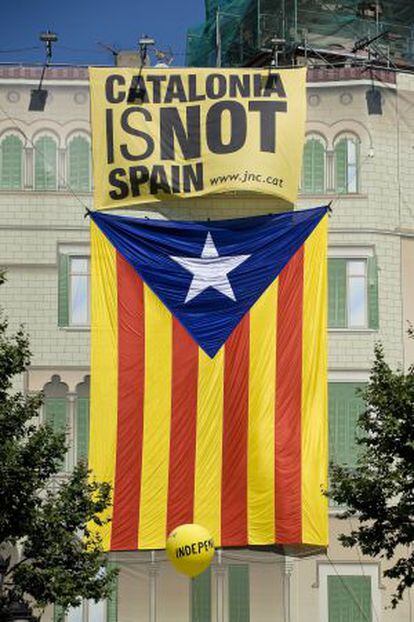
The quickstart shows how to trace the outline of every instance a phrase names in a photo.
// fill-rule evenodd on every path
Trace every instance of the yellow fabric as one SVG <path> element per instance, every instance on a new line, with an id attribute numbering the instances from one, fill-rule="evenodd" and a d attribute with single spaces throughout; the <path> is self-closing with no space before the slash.
<path id="1" fill-rule="evenodd" d="M 117 420 L 116 416 L 118 391 L 118 322 L 117 297 L 116 255 L 113 247 L 96 226 L 92 222 L 91 227 L 91 288 L 92 292 L 91 307 L 91 400 L 90 421 L 89 466 L 96 480 L 110 483 L 113 489 L 115 478 L 115 468 L 117 437 Z M 110 548 L 111 522 L 99 529 L 105 551 Z M 103 519 L 110 518 L 112 514 L 112 506 L 102 515 Z M 95 531 L 94 525 L 90 525 L 91 530 Z"/>
<path id="2" fill-rule="evenodd" d="M 269 544 L 275 540 L 275 512 L 274 446 L 276 379 L 276 329 L 278 282 L 276 280 L 260 298 L 252 308 L 250 314 L 250 354 L 249 389 L 248 455 L 248 542 L 253 545 Z"/>
<path id="3" fill-rule="evenodd" d="M 222 452 L 223 404 L 224 349 L 222 347 L 213 359 L 209 358 L 199 347 L 199 362 L 197 418 L 194 510 L 194 522 L 202 525 L 210 531 L 216 546 L 220 546 L 221 516 L 221 486 Z"/>
<path id="4" fill-rule="evenodd" d="M 90 68 L 94 177 L 94 203 L 98 210 L 178 197 L 198 196 L 214 192 L 247 191 L 270 194 L 292 204 L 296 200 L 303 149 L 306 108 L 306 68 L 281 69 L 270 73 L 268 69 L 248 68 L 215 69 L 193 68 L 154 69 L 145 67 L 138 72 L 150 101 L 128 103 L 129 94 L 137 97 L 136 68 Z M 269 114 L 274 120 L 271 125 L 264 123 L 264 109 L 261 113 L 256 106 L 273 105 L 280 107 Z M 264 94 L 269 75 L 274 76 L 280 86 Z M 217 98 L 207 87 L 213 73 L 216 93 L 222 83 L 224 89 Z M 200 175 L 201 184 L 183 183 L 189 172 Z M 175 129 L 169 131 L 165 115 L 175 115 Z M 186 138 L 200 144 L 195 151 L 187 150 Z M 154 92 L 153 77 L 160 81 L 159 96 Z M 235 142 L 231 143 L 231 114 L 235 115 L 233 121 Z M 243 136 L 242 125 L 246 129 L 244 142 L 238 142 L 237 134 Z M 161 153 L 169 145 L 175 146 L 172 153 Z M 243 97 L 234 83 L 243 84 Z M 215 140 L 221 136 L 222 145 L 217 146 Z M 199 98 L 195 99 L 191 79 Z M 199 119 L 188 119 L 186 115 L 196 115 Z M 173 97 L 166 98 L 168 86 Z M 143 173 L 148 177 L 142 184 Z"/>
<path id="5" fill-rule="evenodd" d="M 327 243 L 327 217 L 326 215 L 305 243 L 303 322 L 302 387 L 302 525 L 303 541 L 308 544 L 328 544 L 328 528 L 327 499 L 322 495 L 321 488 L 327 490 L 328 442 L 327 419 Z"/>
<path id="6" fill-rule="evenodd" d="M 145 377 L 144 402 L 143 447 L 139 537 L 139 548 L 148 549 L 165 548 L 166 530 L 168 490 L 169 448 L 171 413 L 171 377 L 172 355 L 172 318 L 170 313 L 150 289 L 144 285 L 145 325 Z"/>

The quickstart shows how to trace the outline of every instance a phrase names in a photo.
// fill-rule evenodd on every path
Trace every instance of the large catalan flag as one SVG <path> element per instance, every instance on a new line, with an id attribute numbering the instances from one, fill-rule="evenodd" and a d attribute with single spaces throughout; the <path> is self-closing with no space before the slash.
<path id="1" fill-rule="evenodd" d="M 114 502 L 108 511 L 111 521 L 101 529 L 106 550 L 163 549 L 169 532 L 180 523 L 197 522 L 210 529 L 217 547 L 277 547 L 295 555 L 327 546 L 327 502 L 321 491 L 327 484 L 326 250 L 327 240 L 327 207 L 287 213 L 223 221 L 184 222 L 140 219 L 97 212 L 92 213 L 92 385 L 90 463 L 95 478 L 111 482 Z"/>

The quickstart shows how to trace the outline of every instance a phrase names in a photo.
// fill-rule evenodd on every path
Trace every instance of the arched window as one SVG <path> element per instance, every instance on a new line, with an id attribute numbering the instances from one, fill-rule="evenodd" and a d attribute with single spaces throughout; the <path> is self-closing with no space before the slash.
<path id="1" fill-rule="evenodd" d="M 22 188 L 23 168 L 23 144 L 21 140 L 18 136 L 12 134 L 4 137 L 0 144 L 0 188 L 3 189 L 14 190 Z"/>
<path id="2" fill-rule="evenodd" d="M 358 180 L 359 157 L 359 142 L 357 138 L 353 136 L 343 136 L 336 141 L 334 149 L 335 171 L 335 188 L 336 192 L 345 194 L 358 192 L 359 178 Z"/>
<path id="3" fill-rule="evenodd" d="M 302 183 L 301 188 L 303 193 L 308 194 L 319 194 L 325 192 L 325 146 L 322 141 L 322 140 L 316 137 L 311 137 L 306 142 L 304 147 L 302 177 Z"/>
<path id="4" fill-rule="evenodd" d="M 52 191 L 57 189 L 57 145 L 55 140 L 49 136 L 43 136 L 36 141 L 35 146 L 35 167 L 34 184 L 35 190 L 42 191 Z"/>
<path id="5" fill-rule="evenodd" d="M 76 136 L 69 142 L 69 153 L 68 164 L 69 168 L 68 173 L 68 179 L 69 185 L 72 189 L 83 192 L 86 192 L 90 191 L 91 185 L 90 181 L 91 177 L 91 159 L 90 144 L 86 137 L 82 136 Z"/>

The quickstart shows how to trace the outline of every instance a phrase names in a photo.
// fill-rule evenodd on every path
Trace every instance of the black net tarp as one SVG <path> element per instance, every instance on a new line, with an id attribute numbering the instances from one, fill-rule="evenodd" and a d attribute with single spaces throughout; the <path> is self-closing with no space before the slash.
<path id="1" fill-rule="evenodd" d="M 272 38 L 276 37 L 285 39 L 288 45 L 304 45 L 310 48 L 351 51 L 357 42 L 383 35 L 370 46 L 370 52 L 391 63 L 414 65 L 414 0 L 273 0 L 206 0 L 206 18 L 204 23 L 188 31 L 187 42 L 187 65 L 192 66 L 244 66 L 262 51 L 270 47 Z"/>

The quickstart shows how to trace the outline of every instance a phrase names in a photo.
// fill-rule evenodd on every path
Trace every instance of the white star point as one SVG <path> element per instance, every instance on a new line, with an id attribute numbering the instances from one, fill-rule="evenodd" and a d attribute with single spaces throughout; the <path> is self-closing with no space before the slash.
<path id="1" fill-rule="evenodd" d="M 237 300 L 227 274 L 236 268 L 250 257 L 250 255 L 226 256 L 220 256 L 218 252 L 210 232 L 208 232 L 200 258 L 171 256 L 169 257 L 194 275 L 185 299 L 185 305 L 211 286 L 214 289 L 235 302 Z"/>

